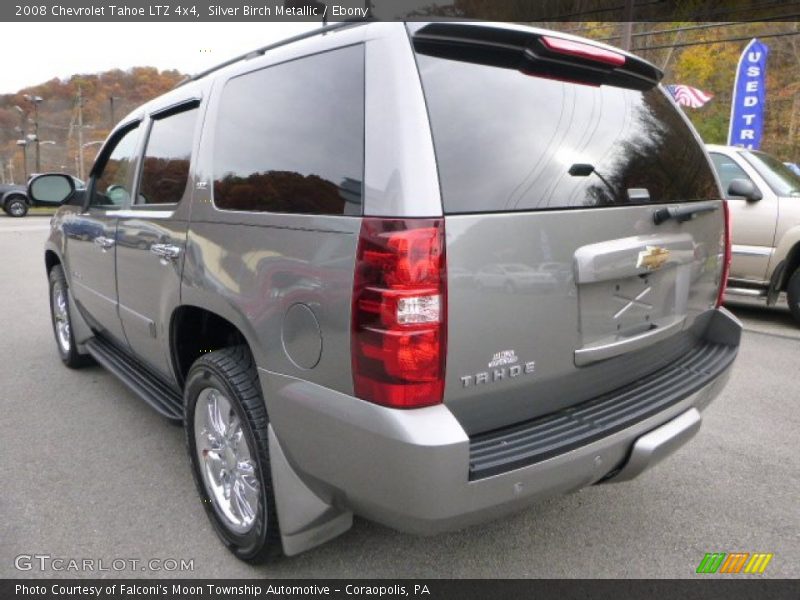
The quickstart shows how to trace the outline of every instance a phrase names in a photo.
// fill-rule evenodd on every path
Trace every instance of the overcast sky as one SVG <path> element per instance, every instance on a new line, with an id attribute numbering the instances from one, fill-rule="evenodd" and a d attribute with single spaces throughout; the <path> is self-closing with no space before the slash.
<path id="1" fill-rule="evenodd" d="M 13 93 L 22 88 L 45 82 L 55 77 L 65 78 L 78 73 L 95 73 L 115 68 L 126 69 L 135 66 L 152 66 L 162 69 L 175 69 L 191 75 L 235 56 L 290 36 L 318 27 L 317 23 L 177 23 L 26 23 L 4 24 L 2 38 L 4 60 L 0 69 L 0 94 Z"/>

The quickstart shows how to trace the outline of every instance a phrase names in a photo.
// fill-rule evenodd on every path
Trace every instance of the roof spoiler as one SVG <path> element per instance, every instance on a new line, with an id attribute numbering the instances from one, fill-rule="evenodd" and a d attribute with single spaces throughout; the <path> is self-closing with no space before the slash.
<path id="1" fill-rule="evenodd" d="M 645 91 L 657 85 L 663 76 L 663 72 L 650 63 L 624 51 L 579 37 L 527 27 L 466 22 L 435 22 L 426 24 L 408 23 L 410 35 L 417 52 L 444 58 L 519 70 L 527 74 L 593 85 L 608 85 Z"/>

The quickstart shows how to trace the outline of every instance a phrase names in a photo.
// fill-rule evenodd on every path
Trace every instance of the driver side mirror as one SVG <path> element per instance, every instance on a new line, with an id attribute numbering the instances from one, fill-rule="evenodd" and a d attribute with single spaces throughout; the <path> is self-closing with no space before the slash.
<path id="1" fill-rule="evenodd" d="M 44 174 L 33 177 L 28 184 L 27 191 L 28 196 L 34 204 L 53 205 L 60 205 L 69 201 L 75 195 L 75 184 L 73 178 L 68 175 L 52 173 L 50 174 Z"/>
<path id="2" fill-rule="evenodd" d="M 743 197 L 748 201 L 756 201 L 760 200 L 764 197 L 750 179 L 739 178 L 731 181 L 726 194 L 730 197 L 736 196 L 739 197 Z"/>

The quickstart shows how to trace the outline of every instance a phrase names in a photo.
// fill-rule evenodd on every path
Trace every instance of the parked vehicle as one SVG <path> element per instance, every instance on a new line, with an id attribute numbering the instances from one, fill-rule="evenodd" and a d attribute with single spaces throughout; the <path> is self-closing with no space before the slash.
<path id="1" fill-rule="evenodd" d="M 763 152 L 734 147 L 708 145 L 708 149 L 722 184 L 727 193 L 732 219 L 732 261 L 729 286 L 725 295 L 731 298 L 739 296 L 762 299 L 768 305 L 777 304 L 780 292 L 786 292 L 788 305 L 795 320 L 800 325 L 800 177 L 774 157 Z"/>
<path id="2" fill-rule="evenodd" d="M 86 194 L 75 194 L 70 178 L 47 174 L 30 182 L 31 197 L 68 203 L 56 213 L 45 251 L 54 330 L 61 360 L 72 368 L 93 357 L 165 417 L 183 421 L 199 496 L 220 538 L 237 557 L 254 562 L 279 552 L 296 555 L 349 529 L 354 513 L 401 530 L 428 534 L 476 523 L 591 484 L 630 480 L 689 440 L 700 427 L 702 409 L 722 391 L 738 349 L 741 326 L 720 304 L 728 267 L 725 204 L 707 156 L 688 121 L 659 86 L 660 71 L 633 55 L 586 40 L 522 26 L 480 23 L 373 23 L 334 25 L 249 54 L 209 71 L 127 115 L 110 135 L 92 168 Z M 481 284 L 479 273 L 494 264 L 522 266 L 504 269 L 508 293 Z M 527 286 L 530 269 L 548 280 L 547 293 Z M 572 277 L 553 277 L 551 265 L 568 265 Z"/>
<path id="3" fill-rule="evenodd" d="M 22 217 L 26 216 L 32 203 L 28 196 L 26 186 L 11 184 L 0 184 L 0 206 L 7 215 L 14 217 Z M 73 184 L 76 189 L 85 189 L 85 182 L 73 177 Z M 55 204 L 42 201 L 39 205 L 52 206 Z"/>
<path id="4" fill-rule="evenodd" d="M 0 184 L 0 206 L 7 215 L 14 217 L 22 217 L 27 214 L 29 207 L 26 190 L 25 186 L 10 184 Z"/>

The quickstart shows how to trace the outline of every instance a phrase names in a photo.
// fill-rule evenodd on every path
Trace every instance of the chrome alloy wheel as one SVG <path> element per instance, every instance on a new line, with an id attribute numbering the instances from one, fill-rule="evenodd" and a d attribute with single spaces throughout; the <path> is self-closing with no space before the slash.
<path id="1" fill-rule="evenodd" d="M 198 462 L 206 490 L 218 513 L 234 533 L 246 534 L 254 525 L 259 509 L 260 487 L 256 471 L 256 467 L 239 418 L 228 399 L 222 391 L 210 387 L 202 390 L 198 397 L 194 414 L 194 436 Z"/>
<path id="2" fill-rule="evenodd" d="M 71 341 L 71 335 L 68 305 L 68 295 L 62 283 L 57 282 L 53 285 L 52 292 L 52 311 L 57 341 L 63 354 L 68 354 L 70 351 Z"/>

